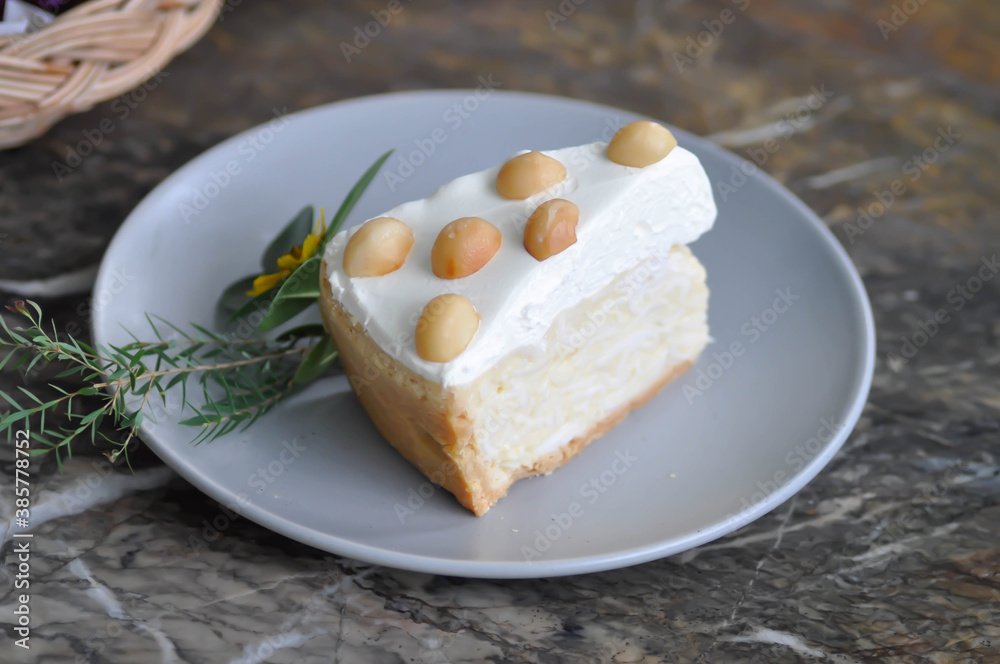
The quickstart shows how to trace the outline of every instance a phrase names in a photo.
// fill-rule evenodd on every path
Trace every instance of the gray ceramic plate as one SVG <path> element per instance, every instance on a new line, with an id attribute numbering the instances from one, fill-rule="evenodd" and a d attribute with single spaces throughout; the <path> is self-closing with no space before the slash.
<path id="1" fill-rule="evenodd" d="M 701 139 L 676 130 L 680 143 L 700 157 L 716 189 L 719 214 L 715 229 L 692 246 L 709 273 L 712 343 L 695 368 L 552 476 L 521 481 L 485 517 L 475 518 L 413 469 L 382 440 L 341 376 L 320 381 L 279 407 L 248 431 L 195 447 L 177 412 L 163 413 L 142 428 L 143 439 L 172 468 L 220 503 L 275 531 L 330 552 L 410 570 L 475 577 L 545 577 L 618 568 L 674 554 L 722 536 L 763 515 L 793 495 L 823 468 L 848 436 L 865 402 L 873 368 L 873 322 L 864 289 L 843 249 L 813 213 L 772 179 L 758 173 L 739 184 L 740 159 Z M 101 344 L 126 342 L 123 326 L 143 336 L 147 311 L 177 322 L 212 323 L 215 295 L 234 278 L 256 271 L 259 253 L 276 230 L 306 202 L 334 210 L 362 170 L 387 148 L 398 149 L 347 222 L 353 225 L 407 200 L 422 198 L 456 176 L 492 166 L 520 148 L 550 149 L 608 138 L 616 127 L 637 115 L 576 100 L 481 90 L 418 92 L 359 98 L 275 119 L 216 146 L 169 177 L 141 203 L 122 226 L 106 254 L 95 288 L 94 337 Z M 720 182 L 736 188 L 720 196 Z"/>

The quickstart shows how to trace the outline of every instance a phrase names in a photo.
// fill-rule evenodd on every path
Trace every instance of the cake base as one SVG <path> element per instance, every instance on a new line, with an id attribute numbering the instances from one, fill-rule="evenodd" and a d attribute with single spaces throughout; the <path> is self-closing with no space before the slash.
<path id="1" fill-rule="evenodd" d="M 500 376 L 484 376 L 485 383 L 444 387 L 418 374 L 383 351 L 367 334 L 362 325 L 333 298 L 327 279 L 321 279 L 320 306 L 324 324 L 336 343 L 348 378 L 361 403 L 382 435 L 410 462 L 432 481 L 454 494 L 459 503 L 477 515 L 483 515 L 517 480 L 533 475 L 548 474 L 574 457 L 589 443 L 605 434 L 624 419 L 629 412 L 643 405 L 691 366 L 707 340 L 707 327 L 704 321 L 707 301 L 703 269 L 684 247 L 682 252 L 689 274 L 690 289 L 679 297 L 691 315 L 659 327 L 661 336 L 673 331 L 683 338 L 684 354 L 644 379 L 633 393 L 613 407 L 588 419 L 586 428 L 543 453 L 501 460 L 489 458 L 482 447 L 491 423 L 484 413 L 498 398 L 506 385 L 505 374 L 518 364 L 500 364 L 492 370 Z M 511 422 L 505 422 L 494 444 L 507 445 L 512 440 L 539 440 L 539 418 L 529 419 L 533 430 L 515 429 Z M 569 360 L 557 353 L 550 362 L 570 362 L 586 352 L 586 347 L 570 351 Z M 660 293 L 653 288 L 649 296 L 655 300 Z M 585 364 L 593 360 L 585 357 L 579 360 Z M 603 300 L 593 304 L 604 307 Z"/>

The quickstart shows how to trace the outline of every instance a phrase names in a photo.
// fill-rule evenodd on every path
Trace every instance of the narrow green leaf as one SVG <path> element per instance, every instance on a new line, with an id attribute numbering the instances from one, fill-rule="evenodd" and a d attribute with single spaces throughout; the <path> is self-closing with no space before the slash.
<path id="1" fill-rule="evenodd" d="M 163 390 L 164 394 L 167 390 L 168 391 L 178 383 L 185 380 L 188 376 L 188 374 L 182 373 L 178 373 L 169 380 Z"/>
<path id="2" fill-rule="evenodd" d="M 80 421 L 81 425 L 87 425 L 96 420 L 103 414 L 103 410 L 96 410 L 82 417 Z"/>
<path id="3" fill-rule="evenodd" d="M 17 386 L 19 390 L 31 399 L 37 403 L 44 406 L 44 402 L 31 392 L 22 386 Z"/>
<path id="4" fill-rule="evenodd" d="M 207 340 L 222 341 L 228 340 L 225 336 L 212 331 L 200 325 L 194 323 L 190 323 L 190 326 L 198 332 L 205 336 Z"/>
<path id="5" fill-rule="evenodd" d="M 97 411 L 100 413 L 96 419 L 92 424 L 90 431 L 90 436 L 91 444 L 95 444 L 96 435 L 100 426 L 103 421 L 104 415 L 104 411 Z"/>
<path id="6" fill-rule="evenodd" d="M 158 327 L 153 320 L 147 311 L 144 315 L 149 325 L 152 330 L 158 341 L 164 341 L 163 337 Z M 133 334 L 132 337 L 136 338 Z M 128 333 L 131 335 L 131 332 Z"/>
<path id="7" fill-rule="evenodd" d="M 273 305 L 259 326 L 260 331 L 265 332 L 273 329 L 293 318 L 317 302 L 316 300 L 302 299 L 289 299 Z"/>
<path id="8" fill-rule="evenodd" d="M 295 384 L 302 385 L 313 381 L 325 372 L 337 359 L 338 351 L 331 337 L 325 337 L 304 356 L 293 378 Z"/>
<path id="9" fill-rule="evenodd" d="M 4 367 L 17 353 L 17 351 L 13 350 L 6 352 L 0 360 L 0 372 Z"/>
<path id="10" fill-rule="evenodd" d="M 14 423 L 26 418 L 34 411 L 32 410 L 24 410 L 7 415 L 0 419 L 0 430 L 6 430 Z"/>
<path id="11" fill-rule="evenodd" d="M 316 300 L 320 295 L 319 282 L 319 275 L 322 258 L 318 255 L 314 255 L 299 266 L 281 285 L 274 298 L 276 302 L 287 299 L 295 299 L 304 298 Z"/>
<path id="12" fill-rule="evenodd" d="M 217 421 L 217 416 L 210 414 L 201 414 L 182 421 L 179 424 L 187 426 L 203 426 L 211 423 Z"/>
<path id="13" fill-rule="evenodd" d="M 316 302 L 319 296 L 319 277 L 321 258 L 318 254 L 305 262 L 283 283 L 270 307 L 259 325 L 259 329 L 263 332 L 268 331 L 289 320 Z"/>
<path id="14" fill-rule="evenodd" d="M 29 374 L 38 362 L 45 359 L 43 354 L 36 354 L 27 364 L 25 371 L 25 375 Z"/>
<path id="15" fill-rule="evenodd" d="M 256 312 L 266 312 L 273 300 L 276 291 L 272 290 L 260 294 L 252 298 L 230 315 L 226 322 L 230 323 Z"/>
<path id="16" fill-rule="evenodd" d="M 16 409 L 20 409 L 21 408 L 20 404 L 16 401 L 4 391 L 0 389 L 0 398 L 1 398 L 11 405 Z"/>
<path id="17" fill-rule="evenodd" d="M 194 341 L 197 340 L 181 328 L 174 324 L 156 315 L 156 318 L 179 334 L 184 339 L 188 341 Z M 171 340 L 172 343 L 176 343 L 176 340 Z"/>
<path id="18" fill-rule="evenodd" d="M 376 160 L 362 176 L 350 191 L 330 223 L 320 246 L 319 254 L 321 255 L 326 244 L 337 232 L 368 187 L 381 167 L 393 152 L 393 150 L 389 150 Z"/>
<path id="19" fill-rule="evenodd" d="M 227 317 L 240 309 L 253 298 L 246 293 L 252 289 L 255 276 L 251 275 L 236 280 L 224 289 L 217 302 L 217 311 L 219 315 Z"/>
<path id="20" fill-rule="evenodd" d="M 294 246 L 301 245 L 308 234 L 312 232 L 315 214 L 312 205 L 306 205 L 298 213 L 282 230 L 266 248 L 261 259 L 262 268 L 265 273 L 274 272 L 277 268 L 277 260 L 282 256 L 288 253 Z"/>
<path id="21" fill-rule="evenodd" d="M 84 352 L 93 355 L 99 354 L 95 349 L 84 342 L 74 339 L 74 343 Z"/>
<path id="22" fill-rule="evenodd" d="M 78 365 L 74 365 L 60 372 L 53 379 L 60 379 L 64 378 L 80 373 L 86 368 Z M 2 363 L 0 363 L 0 368 L 2 368 Z"/>

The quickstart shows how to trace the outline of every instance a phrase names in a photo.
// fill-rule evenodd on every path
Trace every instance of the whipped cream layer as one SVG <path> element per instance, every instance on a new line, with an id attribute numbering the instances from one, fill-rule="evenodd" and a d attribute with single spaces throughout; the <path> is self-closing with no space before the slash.
<path id="1" fill-rule="evenodd" d="M 474 380 L 510 354 L 520 352 L 533 355 L 545 351 L 547 332 L 558 314 L 605 288 L 619 275 L 653 255 L 662 255 L 675 245 L 689 244 L 712 227 L 716 214 L 710 183 L 697 157 L 679 146 L 659 162 L 641 169 L 623 166 L 606 159 L 606 143 L 591 144 L 544 152 L 567 167 L 567 180 L 525 201 L 505 200 L 496 193 L 495 180 L 501 165 L 453 180 L 425 199 L 406 203 L 379 215 L 397 218 L 414 230 L 415 243 L 405 264 L 397 271 L 378 277 L 349 278 L 343 271 L 343 253 L 348 240 L 359 227 L 342 230 L 328 243 L 324 256 L 332 293 L 345 309 L 362 323 L 371 339 L 387 353 L 419 375 L 445 386 L 461 385 Z M 480 327 L 465 352 L 446 364 L 426 361 L 417 355 L 414 340 L 415 325 L 425 304 L 442 293 L 458 293 L 470 300 L 481 317 Z M 437 278 L 431 270 L 430 253 L 437 235 L 448 222 L 467 216 L 479 216 L 496 226 L 503 234 L 502 247 L 489 263 L 473 275 L 453 280 Z M 539 263 L 523 248 L 523 230 L 528 218 L 539 204 L 555 197 L 575 202 L 580 212 L 576 243 L 564 251 Z"/>

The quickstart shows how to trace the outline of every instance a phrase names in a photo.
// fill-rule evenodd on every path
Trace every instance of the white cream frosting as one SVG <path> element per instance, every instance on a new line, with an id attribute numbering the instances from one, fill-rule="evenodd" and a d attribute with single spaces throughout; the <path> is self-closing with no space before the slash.
<path id="1" fill-rule="evenodd" d="M 350 278 L 343 272 L 343 248 L 358 227 L 343 230 L 328 243 L 324 256 L 333 297 L 362 324 L 377 346 L 419 375 L 446 386 L 468 384 L 514 351 L 537 354 L 545 349 L 546 334 L 558 314 L 604 288 L 619 275 L 654 253 L 662 253 L 677 245 L 691 243 L 711 227 L 717 214 L 710 183 L 697 157 L 679 146 L 659 162 L 644 168 L 623 167 L 605 158 L 605 142 L 543 152 L 567 167 L 566 181 L 525 201 L 504 200 L 494 189 L 498 166 L 450 181 L 426 199 L 405 203 L 381 215 L 397 218 L 414 230 L 415 243 L 405 264 L 398 271 L 379 277 Z M 482 318 L 479 329 L 466 350 L 449 363 L 423 361 L 415 352 L 414 333 L 417 320 L 426 303 L 442 293 L 459 293 L 470 300 Z M 503 235 L 502 247 L 488 264 L 472 276 L 452 280 L 439 279 L 431 272 L 430 251 L 441 228 L 454 219 L 476 215 L 495 225 Z M 528 217 L 542 201 L 560 197 L 578 205 L 580 213 L 576 244 L 540 263 L 523 248 L 523 230 Z"/>

